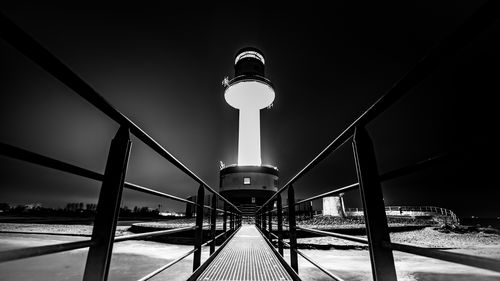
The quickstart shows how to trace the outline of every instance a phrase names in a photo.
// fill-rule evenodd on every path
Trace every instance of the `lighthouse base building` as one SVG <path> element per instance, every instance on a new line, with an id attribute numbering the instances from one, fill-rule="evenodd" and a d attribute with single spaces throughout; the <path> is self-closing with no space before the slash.
<path id="1" fill-rule="evenodd" d="M 225 167 L 220 170 L 220 194 L 240 208 L 244 215 L 252 215 L 264 203 L 277 192 L 279 176 L 277 167 L 264 165 L 260 166 L 241 166 L 235 165 Z"/>

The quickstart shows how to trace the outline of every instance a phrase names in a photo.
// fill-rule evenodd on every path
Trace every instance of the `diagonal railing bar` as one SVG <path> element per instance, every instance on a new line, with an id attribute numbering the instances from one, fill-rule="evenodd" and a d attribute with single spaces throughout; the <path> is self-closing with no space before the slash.
<path id="1" fill-rule="evenodd" d="M 88 247 L 93 245 L 95 243 L 91 240 L 80 241 L 72 242 L 50 245 L 41 246 L 16 249 L 0 252 L 0 262 L 3 262 L 26 258 L 39 256 L 49 254 L 56 253 L 78 249 Z"/>
<path id="2" fill-rule="evenodd" d="M 104 177 L 102 174 L 83 168 L 58 160 L 39 154 L 32 152 L 4 143 L 0 143 L 0 155 L 42 166 L 80 176 L 98 181 L 102 181 Z M 179 197 L 141 186 L 133 183 L 125 182 L 123 187 L 133 190 L 175 200 L 194 205 L 197 203 Z M 204 206 L 209 208 L 209 206 Z"/>
<path id="3" fill-rule="evenodd" d="M 127 235 L 119 236 L 114 238 L 114 242 L 121 242 L 129 240 L 137 239 L 142 238 L 146 238 L 163 235 L 176 233 L 191 230 L 197 229 L 197 226 L 190 226 L 192 227 L 187 227 L 171 229 L 165 230 L 155 231 L 143 233 Z"/>
<path id="4" fill-rule="evenodd" d="M 326 274 L 333 279 L 337 281 L 343 281 L 345 280 L 336 275 L 331 272 L 316 262 L 310 257 L 301 251 L 297 249 L 294 249 L 294 251 L 312 264 Z"/>
<path id="5" fill-rule="evenodd" d="M 497 272 L 500 272 L 500 260 L 490 258 L 475 256 L 464 254 L 458 253 L 448 252 L 441 250 L 426 248 L 403 244 L 397 243 L 384 243 L 383 246 L 388 249 L 394 250 L 427 257 L 450 262 L 466 265 L 489 270 Z"/>
<path id="6" fill-rule="evenodd" d="M 227 234 L 225 233 L 228 232 L 228 231 L 225 232 L 223 232 L 218 235 L 213 239 L 209 240 L 202 244 L 200 245 L 203 247 L 208 245 L 208 244 L 213 242 L 214 241 L 215 241 L 221 237 Z"/>
<path id="7" fill-rule="evenodd" d="M 219 194 L 176 158 L 132 121 L 113 106 L 101 95 L 86 82 L 46 49 L 4 15 L 0 12 L 0 36 L 11 45 L 42 68 L 109 117 L 122 126 L 128 127 L 131 133 L 144 143 L 194 180 L 215 194 Z M 238 211 L 238 208 L 225 198 L 219 195 L 222 200 Z"/>
<path id="8" fill-rule="evenodd" d="M 133 190 L 154 195 L 161 197 L 167 198 L 178 201 L 193 205 L 197 205 L 197 203 L 172 195 L 162 192 L 148 188 L 133 183 L 125 182 L 123 187 Z"/>
<path id="9" fill-rule="evenodd" d="M 430 167 L 438 162 L 446 160 L 450 157 L 450 153 L 441 153 L 441 154 L 434 156 L 411 165 L 406 166 L 384 173 L 379 176 L 379 180 L 383 182 L 397 178 L 406 175 L 419 171 L 423 170 Z"/>
<path id="10" fill-rule="evenodd" d="M 340 193 L 351 190 L 358 187 L 359 185 L 359 183 L 354 183 L 334 190 L 317 195 L 306 199 L 301 200 L 295 203 L 294 206 L 310 201 L 318 199 L 329 196 L 335 194 Z"/>
<path id="11" fill-rule="evenodd" d="M 87 178 L 102 181 L 104 177 L 102 174 L 86 169 L 58 160 L 39 154 L 35 153 L 4 143 L 0 143 L 0 155 L 19 160 L 36 164 L 50 168 L 81 176 Z"/>
<path id="12" fill-rule="evenodd" d="M 368 244 L 368 239 L 355 236 L 337 233 L 328 231 L 324 231 L 320 230 L 307 228 L 303 227 L 296 227 L 296 229 L 312 233 L 317 234 L 334 237 L 337 238 L 347 240 L 364 244 Z"/>
<path id="13" fill-rule="evenodd" d="M 144 281 L 148 280 L 167 269 L 182 260 L 196 251 L 196 249 L 193 249 L 191 250 L 179 257 L 173 261 L 159 268 L 145 276 L 138 280 L 139 281 Z"/>

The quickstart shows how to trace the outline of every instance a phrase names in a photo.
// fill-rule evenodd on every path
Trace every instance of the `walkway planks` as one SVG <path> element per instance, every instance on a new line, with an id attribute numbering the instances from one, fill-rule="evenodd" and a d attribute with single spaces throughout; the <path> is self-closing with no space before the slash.
<path id="1" fill-rule="evenodd" d="M 243 225 L 226 246 L 199 277 L 197 280 L 204 281 L 210 280 L 215 281 L 287 281 L 292 279 L 254 225 Z"/>

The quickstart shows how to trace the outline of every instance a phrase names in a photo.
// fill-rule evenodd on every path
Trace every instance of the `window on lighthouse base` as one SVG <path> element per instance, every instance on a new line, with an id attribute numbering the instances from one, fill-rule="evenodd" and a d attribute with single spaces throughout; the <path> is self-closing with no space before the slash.
<path id="1" fill-rule="evenodd" d="M 243 184 L 246 185 L 250 185 L 251 183 L 250 177 L 244 177 L 243 180 Z"/>

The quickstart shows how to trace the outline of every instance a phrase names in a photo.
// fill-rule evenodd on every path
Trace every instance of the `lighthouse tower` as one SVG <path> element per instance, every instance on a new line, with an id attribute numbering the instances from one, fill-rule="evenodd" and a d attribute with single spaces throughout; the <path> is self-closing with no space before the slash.
<path id="1" fill-rule="evenodd" d="M 220 170 L 220 193 L 234 203 L 245 213 L 251 214 L 255 209 L 266 201 L 277 191 L 278 179 L 278 171 L 276 167 L 266 165 L 262 165 L 261 156 L 260 121 L 260 110 L 272 105 L 275 97 L 275 93 L 271 81 L 265 77 L 265 60 L 261 51 L 255 48 L 249 47 L 240 50 L 236 55 L 234 65 L 235 77 L 231 79 L 226 79 L 222 82 L 225 87 L 224 96 L 227 103 L 234 108 L 239 110 L 238 164 L 224 167 Z"/>

